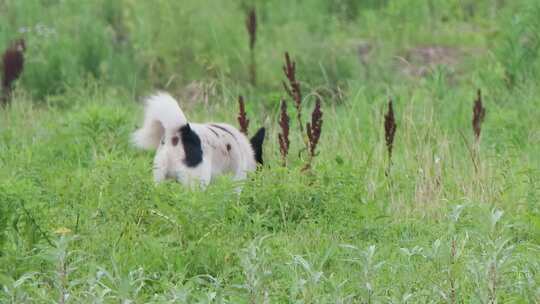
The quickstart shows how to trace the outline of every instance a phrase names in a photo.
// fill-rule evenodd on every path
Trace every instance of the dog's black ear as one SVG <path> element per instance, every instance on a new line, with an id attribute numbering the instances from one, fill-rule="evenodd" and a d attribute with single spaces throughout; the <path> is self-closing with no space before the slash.
<path id="1" fill-rule="evenodd" d="M 195 167 L 202 162 L 203 156 L 201 141 L 199 137 L 191 128 L 189 124 L 187 124 L 179 129 L 182 144 L 185 154 L 185 158 L 184 163 L 189 167 Z"/>
<path id="2" fill-rule="evenodd" d="M 256 162 L 262 165 L 263 165 L 263 157 L 262 159 L 263 150 L 262 146 L 264 141 L 265 135 L 265 128 L 263 127 L 262 126 L 250 140 L 251 145 L 254 151 L 254 155 Z"/>

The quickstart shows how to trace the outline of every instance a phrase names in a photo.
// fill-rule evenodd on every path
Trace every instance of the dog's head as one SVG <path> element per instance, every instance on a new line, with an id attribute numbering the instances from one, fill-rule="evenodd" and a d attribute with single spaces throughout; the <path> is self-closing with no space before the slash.
<path id="1" fill-rule="evenodd" d="M 188 123 L 184 126 L 179 129 L 180 136 L 180 140 L 184 151 L 184 162 L 186 166 L 190 167 L 194 167 L 201 163 L 203 158 L 203 152 L 202 148 L 201 141 L 198 135 L 193 131 Z"/>

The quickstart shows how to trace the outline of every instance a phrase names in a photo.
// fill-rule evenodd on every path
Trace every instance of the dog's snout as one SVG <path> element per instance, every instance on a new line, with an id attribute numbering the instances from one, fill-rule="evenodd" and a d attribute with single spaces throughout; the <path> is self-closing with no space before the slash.
<path id="1" fill-rule="evenodd" d="M 179 141 L 179 137 L 178 136 L 174 136 L 173 138 L 172 136 L 171 142 L 173 146 L 176 146 L 177 145 Z"/>

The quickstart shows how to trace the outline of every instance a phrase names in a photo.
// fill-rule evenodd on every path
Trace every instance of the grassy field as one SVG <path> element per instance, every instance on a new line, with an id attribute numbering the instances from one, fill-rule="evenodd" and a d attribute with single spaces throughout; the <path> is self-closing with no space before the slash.
<path id="1" fill-rule="evenodd" d="M 0 109 L 0 303 L 540 303 L 540 4 L 535 0 L 379 0 L 228 1 L 40 0 L 0 0 L 0 51 L 20 36 L 26 38 L 25 69 L 16 85 L 11 105 Z M 244 95 L 252 134 L 261 124 L 268 128 L 264 168 L 246 180 L 242 193 L 236 195 L 234 182 L 226 176 L 217 180 L 204 192 L 191 191 L 172 181 L 155 186 L 151 174 L 153 153 L 133 149 L 128 138 L 141 121 L 141 97 L 163 88 L 179 98 L 182 107 L 191 121 L 222 121 L 237 125 L 237 95 Z M 307 123 L 317 95 L 322 99 L 323 123 L 321 138 L 311 171 L 301 171 L 307 158 L 291 101 L 282 87 L 285 50 L 295 60 L 304 98 L 303 120 Z M 282 166 L 278 143 L 280 98 L 287 98 L 291 120 L 291 147 L 286 168 Z M 256 86 L 250 85 L 250 52 L 245 24 L 246 12 L 251 6 L 257 9 L 257 37 L 253 55 L 256 66 Z M 391 165 L 385 147 L 384 116 L 388 99 L 393 99 L 397 125 Z M 480 143 L 476 146 L 471 123 L 473 101 L 481 88 L 486 112 Z"/>

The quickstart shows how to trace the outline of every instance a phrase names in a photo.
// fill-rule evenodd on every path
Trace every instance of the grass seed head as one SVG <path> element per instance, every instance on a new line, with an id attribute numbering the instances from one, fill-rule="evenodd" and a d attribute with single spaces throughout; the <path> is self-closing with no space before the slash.
<path id="1" fill-rule="evenodd" d="M 245 105 L 243 96 L 240 95 L 238 99 L 239 107 L 239 113 L 237 119 L 239 123 L 240 127 L 240 131 L 246 135 L 247 137 L 248 133 L 248 129 L 250 120 L 247 118 L 247 114 L 245 111 Z"/>
<path id="2" fill-rule="evenodd" d="M 393 107 L 393 102 L 391 98 L 388 103 L 388 108 L 387 112 L 384 117 L 385 117 L 385 121 L 384 125 L 385 131 L 385 139 L 389 158 L 391 158 L 392 154 L 394 138 L 397 126 L 394 114 Z"/>
<path id="3" fill-rule="evenodd" d="M 480 89 L 478 89 L 477 93 L 477 97 L 474 102 L 473 110 L 473 114 L 472 125 L 476 140 L 479 141 L 481 133 L 481 127 L 485 117 L 486 111 L 487 110 L 483 107 L 482 98 L 482 94 Z"/>

